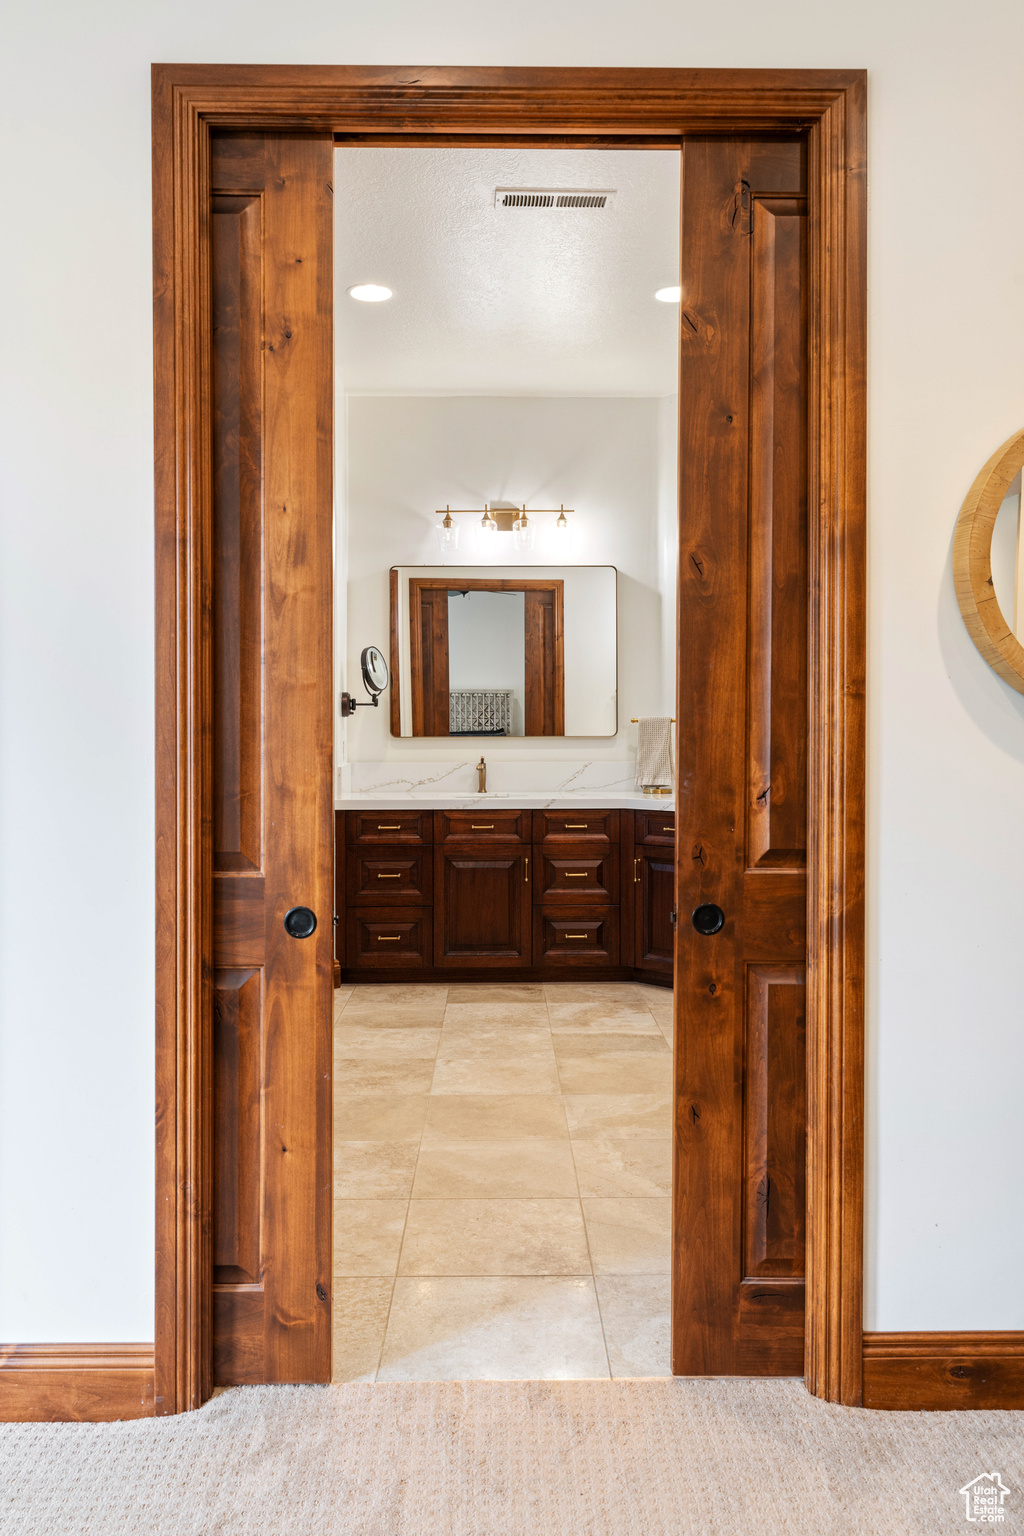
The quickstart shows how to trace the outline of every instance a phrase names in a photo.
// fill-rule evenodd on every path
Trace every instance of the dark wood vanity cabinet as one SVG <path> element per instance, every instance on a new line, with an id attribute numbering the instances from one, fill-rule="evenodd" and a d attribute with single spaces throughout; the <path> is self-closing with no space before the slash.
<path id="1" fill-rule="evenodd" d="M 384 972 L 433 977 L 514 976 L 622 980 L 632 978 L 671 984 L 674 886 L 674 818 L 671 812 L 514 810 L 489 807 L 478 811 L 336 812 L 337 957 L 348 977 Z"/>

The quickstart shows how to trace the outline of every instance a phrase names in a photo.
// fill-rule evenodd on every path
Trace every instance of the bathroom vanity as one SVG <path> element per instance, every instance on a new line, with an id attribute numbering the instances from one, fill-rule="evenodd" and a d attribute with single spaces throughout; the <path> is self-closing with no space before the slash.
<path id="1" fill-rule="evenodd" d="M 556 802 L 520 803 L 508 796 L 382 798 L 355 794 L 336 802 L 336 954 L 345 980 L 442 980 L 640 980 L 672 986 L 675 820 L 672 800 L 622 794 L 602 806 L 590 797 L 565 796 Z"/>

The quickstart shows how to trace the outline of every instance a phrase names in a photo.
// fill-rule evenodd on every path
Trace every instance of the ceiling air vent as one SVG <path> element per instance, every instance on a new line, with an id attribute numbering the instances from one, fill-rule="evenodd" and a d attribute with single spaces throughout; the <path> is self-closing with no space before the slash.
<path id="1" fill-rule="evenodd" d="M 496 208 L 522 209 L 531 208 L 574 209 L 601 209 L 609 206 L 616 196 L 613 190 L 541 188 L 498 188 L 495 192 L 494 204 Z"/>

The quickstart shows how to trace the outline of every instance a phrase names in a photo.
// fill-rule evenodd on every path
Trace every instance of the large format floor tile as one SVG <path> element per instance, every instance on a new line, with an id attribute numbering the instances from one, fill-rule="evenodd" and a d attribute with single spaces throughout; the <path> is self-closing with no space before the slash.
<path id="1" fill-rule="evenodd" d="M 351 1097 L 336 1095 L 334 1105 L 334 1141 L 411 1140 L 419 1141 L 426 1117 L 428 1098 L 424 1095 L 366 1093 Z"/>
<path id="2" fill-rule="evenodd" d="M 631 1196 L 650 1197 L 670 1195 L 672 1186 L 672 1151 L 670 1138 L 664 1135 L 638 1135 L 594 1140 L 578 1139 L 571 1142 L 580 1196 L 603 1197 Z"/>
<path id="3" fill-rule="evenodd" d="M 574 1198 L 577 1193 L 577 1173 L 569 1140 L 553 1141 L 460 1141 L 422 1146 L 413 1187 L 414 1198 Z M 592 1194 L 653 1193 L 646 1189 L 617 1189 L 593 1188 Z"/>
<path id="4" fill-rule="evenodd" d="M 563 1093 L 573 1095 L 656 1094 L 669 1088 L 672 1068 L 671 1058 L 667 1054 L 631 1056 L 619 1054 L 613 1056 L 559 1057 L 558 1075 Z"/>
<path id="5" fill-rule="evenodd" d="M 462 1140 L 495 1140 L 508 1141 L 561 1139 L 568 1135 L 562 1095 L 523 1094 L 511 1096 L 462 1094 L 430 1097 L 423 1140 L 425 1146 L 432 1142 Z"/>
<path id="6" fill-rule="evenodd" d="M 396 1274 L 408 1207 L 407 1199 L 363 1199 L 341 1198 L 334 1201 L 334 1277 L 387 1276 Z"/>
<path id="7" fill-rule="evenodd" d="M 663 1377 L 671 1374 L 670 1343 L 670 1284 L 669 1275 L 603 1275 L 595 1277 L 612 1377 Z"/>
<path id="8" fill-rule="evenodd" d="M 333 1329 L 332 1378 L 335 1383 L 374 1380 L 380 1359 L 392 1296 L 394 1280 L 387 1278 L 343 1278 L 335 1280 L 333 1286 Z"/>
<path id="9" fill-rule="evenodd" d="M 446 1058 L 439 1054 L 436 1063 L 431 1093 L 435 1095 L 458 1094 L 503 1095 L 540 1094 L 557 1095 L 560 1087 L 559 1073 L 553 1058 L 519 1057 L 472 1057 L 454 1056 Z"/>
<path id="10" fill-rule="evenodd" d="M 634 984 L 483 983 L 443 986 L 391 983 L 339 989 L 335 1005 L 334 1376 L 336 1381 L 570 1378 L 668 1374 L 672 994 Z"/>
<path id="11" fill-rule="evenodd" d="M 411 1194 L 417 1156 L 417 1143 L 413 1141 L 385 1141 L 339 1142 L 334 1147 L 334 1192 L 336 1198 L 400 1198 Z"/>
<path id="12" fill-rule="evenodd" d="M 372 1059 L 376 1061 L 386 1061 L 406 1059 L 433 1059 L 436 1055 L 441 1029 L 414 1028 L 379 1029 L 367 1024 L 347 1025 L 342 1022 L 335 1029 L 335 1064 L 341 1059 Z"/>
<path id="13" fill-rule="evenodd" d="M 429 1094 L 434 1064 L 433 1058 L 391 1061 L 337 1057 L 334 1064 L 334 1086 L 336 1095 L 350 1097 L 362 1094 L 408 1096 Z"/>
<path id="14" fill-rule="evenodd" d="M 578 1199 L 413 1199 L 410 1204 L 398 1272 L 404 1276 L 469 1276 L 576 1275 L 591 1271 L 586 1236 Z"/>
<path id="15" fill-rule="evenodd" d="M 668 1091 L 659 1094 L 615 1095 L 564 1095 L 564 1101 L 570 1136 L 574 1139 L 603 1139 L 611 1137 L 659 1134 L 671 1136 L 671 1100 Z"/>
<path id="16" fill-rule="evenodd" d="M 538 1380 L 606 1378 L 610 1375 L 593 1279 L 589 1275 L 572 1277 L 397 1279 L 378 1381 L 468 1380 Z"/>
<path id="17" fill-rule="evenodd" d="M 670 1264 L 671 1199 L 665 1197 L 622 1197 L 602 1198 L 586 1197 L 582 1202 L 594 1275 L 669 1274 Z"/>
<path id="18" fill-rule="evenodd" d="M 432 1029 L 441 1027 L 445 1012 L 445 1004 L 394 1004 L 384 1001 L 360 997 L 351 1001 L 343 1010 L 338 1021 L 343 1026 L 360 1026 L 372 1028 L 402 1029 L 417 1028 Z"/>

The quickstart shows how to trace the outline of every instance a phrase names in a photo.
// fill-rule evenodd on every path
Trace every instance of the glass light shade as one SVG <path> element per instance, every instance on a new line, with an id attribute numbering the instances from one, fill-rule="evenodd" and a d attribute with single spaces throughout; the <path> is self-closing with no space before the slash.
<path id="1" fill-rule="evenodd" d="M 556 536 L 556 541 L 561 548 L 566 549 L 570 545 L 572 537 L 572 530 L 565 515 L 564 507 L 560 509 L 559 515 L 555 523 L 554 531 Z"/>
<path id="2" fill-rule="evenodd" d="M 525 508 L 512 524 L 513 545 L 517 552 L 529 552 L 534 548 L 536 528 L 534 524 L 529 522 Z"/>
<path id="3" fill-rule="evenodd" d="M 480 522 L 479 527 L 481 534 L 490 535 L 496 534 L 498 530 L 498 526 L 496 521 L 491 514 L 489 508 L 485 510 Z"/>
<path id="4" fill-rule="evenodd" d="M 435 529 L 442 557 L 453 553 L 458 549 L 459 535 L 459 526 L 452 518 L 450 512 L 446 511 L 446 516 L 440 524 L 436 525 Z"/>

